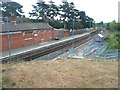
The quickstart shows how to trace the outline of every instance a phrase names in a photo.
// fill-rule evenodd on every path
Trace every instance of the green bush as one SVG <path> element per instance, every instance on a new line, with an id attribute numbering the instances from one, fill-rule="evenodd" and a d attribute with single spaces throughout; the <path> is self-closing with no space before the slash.
<path id="1" fill-rule="evenodd" d="M 119 49 L 119 45 L 120 41 L 118 38 L 118 36 L 119 36 L 117 32 L 113 33 L 112 31 L 112 33 L 110 32 L 108 36 L 105 38 L 105 42 L 107 42 L 108 43 L 107 48 L 108 49 Z"/>
<path id="2" fill-rule="evenodd" d="M 63 28 L 64 28 L 64 24 L 59 21 L 50 21 L 49 24 L 53 27 L 58 29 Z"/>

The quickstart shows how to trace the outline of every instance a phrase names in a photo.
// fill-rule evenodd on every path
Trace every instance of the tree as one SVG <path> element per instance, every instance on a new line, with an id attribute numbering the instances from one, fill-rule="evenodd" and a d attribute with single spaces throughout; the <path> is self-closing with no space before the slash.
<path id="1" fill-rule="evenodd" d="M 21 17 L 23 13 L 24 13 L 22 9 L 23 7 L 23 6 L 16 2 L 2 2 L 2 16 L 5 17 L 5 16 L 12 17 L 18 17 L 16 16 Z"/>
<path id="2" fill-rule="evenodd" d="M 80 11 L 79 14 L 81 21 L 81 23 L 83 27 L 81 28 L 86 28 L 87 26 L 87 20 L 86 13 L 84 11 Z"/>
<path id="3" fill-rule="evenodd" d="M 56 17 L 59 13 L 59 8 L 55 5 L 53 1 L 52 0 L 48 3 L 50 3 L 49 6 L 47 16 L 50 18 L 54 19 L 54 17 Z"/>
<path id="4" fill-rule="evenodd" d="M 70 22 L 73 21 L 74 15 L 74 9 L 75 7 L 73 2 L 69 3 L 66 1 L 62 1 L 62 4 L 59 6 L 60 10 L 60 18 L 63 19 L 64 23 L 64 28 L 67 28 L 65 27 L 69 22 L 70 20 Z"/>
<path id="5" fill-rule="evenodd" d="M 105 27 L 105 25 L 103 21 L 102 21 L 98 23 L 96 23 L 96 26 L 103 27 Z"/>
<path id="6" fill-rule="evenodd" d="M 36 17 L 37 19 L 41 19 L 39 18 L 43 19 L 48 17 L 47 13 L 48 15 L 48 10 L 49 6 L 44 2 L 46 1 L 41 0 L 43 1 L 38 1 L 40 2 L 36 3 L 36 5 L 32 5 L 34 9 L 34 10 L 31 11 L 33 12 L 29 12 L 31 18 L 32 17 Z"/>
<path id="7" fill-rule="evenodd" d="M 117 21 L 113 21 L 109 23 L 109 29 L 114 32 L 114 31 L 118 31 L 118 25 L 119 27 L 118 23 L 115 22 Z"/>
<path id="8" fill-rule="evenodd" d="M 63 3 L 58 6 L 56 6 L 52 0 L 48 3 L 50 4 L 46 4 L 43 0 L 41 0 L 37 3 L 35 4 L 37 5 L 33 5 L 33 9 L 34 8 L 31 13 L 29 13 L 31 17 L 37 17 L 35 18 L 40 19 L 36 21 L 39 21 L 41 19 L 44 20 L 42 19 L 47 18 L 47 20 L 50 19 L 54 19 L 52 23 L 52 21 L 50 22 L 49 20 L 49 22 L 53 27 L 54 25 L 54 24 L 57 25 L 54 27 L 57 27 L 58 24 L 59 23 L 61 24 L 60 27 L 61 27 L 63 26 L 64 23 L 64 27 L 64 28 L 69 29 L 71 29 L 72 25 L 75 29 L 90 27 L 90 23 L 91 23 L 91 25 L 94 20 L 91 18 L 85 15 L 87 14 L 83 11 L 81 11 L 75 8 L 75 6 L 73 2 L 70 2 L 70 3 L 65 0 L 64 0 L 61 2 Z M 59 22 L 58 21 L 57 22 L 54 22 L 55 18 L 55 17 L 59 16 L 60 19 Z M 73 22 L 75 23 L 74 26 L 73 26 Z M 58 29 L 59 27 L 59 26 L 58 26 Z M 57 23 L 57 24 L 56 24 L 55 23 Z"/>
<path id="9" fill-rule="evenodd" d="M 118 28 L 117 26 L 119 33 L 120 31 L 120 23 L 118 23 Z"/>
<path id="10" fill-rule="evenodd" d="M 63 21 L 68 21 L 72 18 L 73 20 L 74 14 L 74 9 L 75 7 L 73 2 L 69 3 L 66 1 L 62 1 L 62 5 L 59 6 L 61 13 L 60 14 L 62 19 L 63 17 Z"/>
<path id="11" fill-rule="evenodd" d="M 55 20 L 57 21 L 50 21 L 49 24 L 53 27 L 59 29 L 64 27 L 64 24 L 59 21 Z"/>
<path id="12" fill-rule="evenodd" d="M 114 21 L 107 23 L 106 28 L 107 29 L 108 29 L 107 33 L 108 33 L 107 37 L 105 37 L 105 41 L 108 43 L 107 48 L 108 49 L 119 49 L 120 39 L 119 40 L 120 34 L 119 30 L 120 32 L 120 23 L 117 23 L 114 19 Z"/>
<path id="13" fill-rule="evenodd" d="M 89 28 L 93 26 L 94 21 L 91 17 L 87 16 L 86 17 L 87 27 L 89 27 Z"/>

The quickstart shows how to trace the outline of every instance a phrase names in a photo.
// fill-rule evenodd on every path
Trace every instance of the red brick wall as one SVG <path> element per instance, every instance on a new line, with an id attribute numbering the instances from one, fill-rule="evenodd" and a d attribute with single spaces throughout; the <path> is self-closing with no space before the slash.
<path id="1" fill-rule="evenodd" d="M 22 47 L 22 45 L 23 39 L 22 34 L 14 34 L 10 35 L 10 48 L 12 49 Z M 8 50 L 8 35 L 0 35 L 0 36 L 2 39 L 2 49 L 0 51 L 3 51 Z"/>
<path id="2" fill-rule="evenodd" d="M 22 47 L 23 41 L 23 39 L 22 34 L 14 34 L 10 35 L 10 45 L 11 49 Z M 3 42 L 3 44 L 4 44 L 4 43 Z"/>
<path id="3" fill-rule="evenodd" d="M 18 34 L 14 34 L 10 35 L 10 43 L 11 49 L 22 48 L 20 47 L 28 46 L 34 44 L 40 43 L 43 41 L 40 39 L 44 39 L 44 42 L 50 41 L 51 38 L 49 37 L 52 37 L 52 30 L 39 30 L 31 32 L 26 32 Z M 0 51 L 4 51 L 8 50 L 8 35 L 0 35 L 0 38 L 2 38 L 2 41 L 0 43 L 2 43 L 2 48 L 0 48 Z M 54 30 L 54 37 L 58 36 L 58 31 L 56 30 Z M 28 40 L 29 39 L 31 40 Z"/>
<path id="4" fill-rule="evenodd" d="M 48 41 L 52 40 L 52 31 L 50 30 L 48 31 L 46 31 L 46 41 Z"/>
<path id="5" fill-rule="evenodd" d="M 59 30 L 54 30 L 54 37 L 55 37 L 59 36 L 58 31 Z"/>
<path id="6" fill-rule="evenodd" d="M 0 44 L 1 42 L 1 47 L 3 48 L 0 48 L 0 51 L 7 50 L 8 50 L 8 45 L 7 41 L 8 43 L 7 35 L 2 36 L 1 34 L 0 36 L 1 40 Z"/>
<path id="7" fill-rule="evenodd" d="M 42 30 L 40 32 L 40 40 L 41 42 L 45 42 L 45 32 L 46 31 Z M 42 39 L 43 39 L 43 40 L 42 41 Z"/>
<path id="8" fill-rule="evenodd" d="M 49 34 L 45 36 L 47 36 L 47 40 L 49 41 L 52 40 L 52 31 L 49 30 L 48 33 Z"/>
<path id="9" fill-rule="evenodd" d="M 10 35 L 10 40 L 11 42 L 10 43 L 11 49 L 22 48 L 20 47 L 28 46 L 33 44 L 37 44 L 42 42 L 41 38 L 42 39 L 44 39 L 43 43 L 44 42 L 50 41 L 51 38 L 52 40 L 52 30 L 38 30 L 36 31 L 30 32 L 26 32 L 18 34 L 14 34 Z M 0 42 L 1 44 L 2 42 L 2 48 L 0 48 L 0 51 L 4 51 L 8 50 L 8 35 L 0 35 L 0 38 L 2 38 Z M 53 30 L 54 34 L 54 38 L 60 35 L 58 35 L 58 30 Z M 69 32 L 64 32 L 64 36 L 67 37 L 69 36 Z M 26 40 L 29 39 L 31 40 Z"/>
<path id="10" fill-rule="evenodd" d="M 28 46 L 33 44 L 33 36 L 31 32 L 26 32 L 21 34 L 23 35 L 21 36 L 22 40 L 22 45 L 24 46 Z"/>
<path id="11" fill-rule="evenodd" d="M 69 36 L 69 32 L 64 31 L 66 32 L 64 32 L 64 37 L 68 37 Z"/>

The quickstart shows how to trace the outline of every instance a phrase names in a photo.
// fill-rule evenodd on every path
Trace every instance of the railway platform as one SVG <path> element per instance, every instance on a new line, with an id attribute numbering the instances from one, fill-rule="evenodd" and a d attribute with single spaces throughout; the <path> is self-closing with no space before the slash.
<path id="1" fill-rule="evenodd" d="M 75 39 L 82 37 L 86 35 L 89 35 L 89 33 L 83 33 L 83 34 L 71 36 L 69 37 L 63 38 L 60 40 L 55 40 L 47 42 L 36 44 L 29 46 L 16 49 L 9 50 L 11 51 L 11 57 L 17 55 L 22 54 L 33 51 L 34 50 L 40 49 L 51 46 L 55 44 L 57 44 L 71 40 L 74 38 Z M 7 51 L 3 51 L 5 52 L 0 52 L 0 60 L 2 60 L 2 58 L 10 57 L 9 56 L 9 52 Z"/>

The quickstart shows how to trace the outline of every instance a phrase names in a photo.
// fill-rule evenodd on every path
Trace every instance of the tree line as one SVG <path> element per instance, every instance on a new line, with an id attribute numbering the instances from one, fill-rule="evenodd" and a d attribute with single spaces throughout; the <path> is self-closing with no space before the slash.
<path id="1" fill-rule="evenodd" d="M 57 6 L 52 0 L 47 4 L 44 0 L 41 0 L 34 5 L 32 5 L 33 9 L 30 13 L 29 11 L 30 18 L 31 17 L 36 19 L 29 19 L 26 21 L 31 22 L 44 22 L 45 19 L 48 19 L 49 21 L 48 23 L 55 28 L 62 28 L 69 29 L 73 29 L 74 26 L 74 29 L 87 28 L 92 27 L 94 23 L 94 19 L 86 15 L 85 11 L 81 11 L 75 8 L 75 6 L 73 2 L 70 2 L 70 3 L 65 0 L 63 0 L 61 4 Z M 2 2 L 2 14 L 4 18 L 4 16 L 13 17 L 22 17 L 24 13 L 22 9 L 23 7 L 23 6 L 16 2 Z M 56 19 L 57 18 L 59 19 Z"/>
<path id="2" fill-rule="evenodd" d="M 105 36 L 105 41 L 108 43 L 107 48 L 108 49 L 119 49 L 120 45 L 119 47 L 120 43 L 120 38 L 119 40 L 120 36 L 120 23 L 119 23 L 114 20 L 111 22 L 103 24 L 106 29 L 108 34 L 106 38 Z"/>

